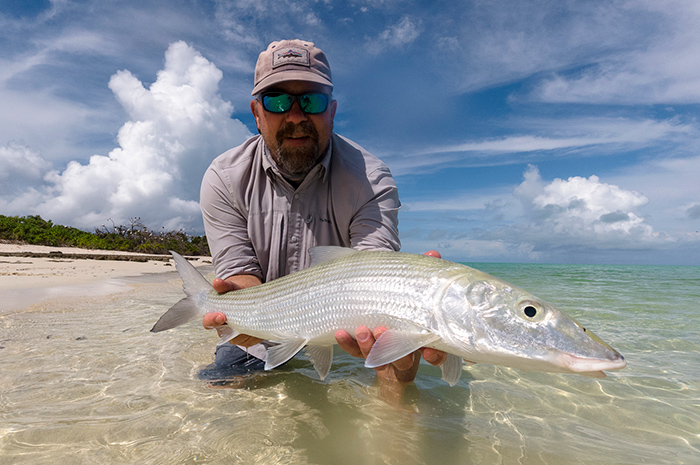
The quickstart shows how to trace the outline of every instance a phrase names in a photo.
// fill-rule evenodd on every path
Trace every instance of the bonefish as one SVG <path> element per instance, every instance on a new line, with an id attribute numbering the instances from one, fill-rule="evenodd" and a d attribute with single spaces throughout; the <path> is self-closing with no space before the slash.
<path id="1" fill-rule="evenodd" d="M 387 331 L 378 338 L 365 362 L 366 367 L 376 367 L 390 363 L 422 347 L 430 347 L 444 351 L 449 355 L 441 367 L 443 379 L 451 385 L 456 384 L 461 375 L 463 362 L 500 365 L 535 371 L 572 373 L 604 378 L 603 370 L 618 370 L 627 366 L 624 357 L 584 327 L 550 304 L 507 282 L 472 268 L 442 259 L 400 252 L 366 251 L 324 246 L 311 249 L 312 267 L 261 285 L 224 294 L 216 293 L 209 282 L 185 259 L 176 253 L 172 253 L 187 296 L 168 310 L 153 327 L 153 333 L 169 329 L 213 311 L 226 314 L 228 329 L 220 343 L 227 342 L 238 334 L 245 334 L 276 342 L 268 350 L 265 368 L 272 369 L 286 362 L 302 350 L 308 355 L 321 379 L 326 377 L 332 365 L 334 335 L 339 328 L 353 333 L 358 326 L 386 327 Z"/>

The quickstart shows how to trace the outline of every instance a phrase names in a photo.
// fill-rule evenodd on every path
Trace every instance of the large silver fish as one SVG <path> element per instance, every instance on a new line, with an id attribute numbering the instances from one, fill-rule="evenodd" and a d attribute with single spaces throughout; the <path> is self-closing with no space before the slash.
<path id="1" fill-rule="evenodd" d="M 151 329 L 157 332 L 175 327 L 210 312 L 224 312 L 229 327 L 220 344 L 242 333 L 277 342 L 268 350 L 265 368 L 271 369 L 284 363 L 304 348 L 321 378 L 325 379 L 331 367 L 335 332 L 341 328 L 352 334 L 358 326 L 389 328 L 376 342 L 365 362 L 366 367 L 377 367 L 394 361 L 422 347 L 431 347 L 448 352 L 448 359 L 442 366 L 442 378 L 451 385 L 456 384 L 462 373 L 462 362 L 495 364 L 536 371 L 575 373 L 596 377 L 604 377 L 602 370 L 617 370 L 626 367 L 624 357 L 567 315 L 529 293 L 481 271 L 442 259 L 399 252 L 364 251 L 335 247 L 317 247 L 310 250 L 313 265 L 307 269 L 258 286 L 220 295 L 215 292 L 209 282 L 185 259 L 174 252 L 173 256 L 187 296 L 168 310 Z"/>

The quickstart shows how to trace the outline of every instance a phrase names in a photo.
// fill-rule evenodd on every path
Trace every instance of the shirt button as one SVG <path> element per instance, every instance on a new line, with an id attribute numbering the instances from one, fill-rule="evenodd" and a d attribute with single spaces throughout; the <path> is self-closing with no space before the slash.
<path id="1" fill-rule="evenodd" d="M 290 238 L 290 242 L 292 243 L 296 243 L 297 241 L 297 236 L 293 236 Z"/>
<path id="2" fill-rule="evenodd" d="M 294 194 L 294 199 L 299 199 L 300 195 L 299 197 L 299 194 Z"/>

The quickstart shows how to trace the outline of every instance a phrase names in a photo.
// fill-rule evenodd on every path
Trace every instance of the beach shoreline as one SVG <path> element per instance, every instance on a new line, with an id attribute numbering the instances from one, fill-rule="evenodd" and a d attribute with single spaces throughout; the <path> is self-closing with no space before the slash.
<path id="1" fill-rule="evenodd" d="M 175 272 L 174 263 L 169 255 L 153 255 L 129 252 L 98 250 L 64 247 L 54 247 L 2 242 L 0 246 L 0 313 L 21 310 L 49 298 L 79 296 L 96 296 L 128 291 L 127 282 L 133 278 Z M 186 257 L 197 267 L 211 265 L 211 257 Z"/>

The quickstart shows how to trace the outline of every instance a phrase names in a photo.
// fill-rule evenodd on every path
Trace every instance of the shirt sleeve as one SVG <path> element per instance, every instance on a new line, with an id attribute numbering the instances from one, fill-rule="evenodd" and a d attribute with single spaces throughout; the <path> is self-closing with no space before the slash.
<path id="1" fill-rule="evenodd" d="M 350 231 L 351 247 L 361 250 L 391 250 L 396 251 L 400 250 L 400 244 L 398 226 L 398 213 L 401 205 L 399 199 L 397 187 L 389 169 L 383 164 L 368 174 L 366 186 L 359 190 L 357 211 L 350 224 Z"/>
<path id="2" fill-rule="evenodd" d="M 222 174 L 213 163 L 204 175 L 200 192 L 200 203 L 206 235 L 215 266 L 216 276 L 222 279 L 239 274 L 252 274 L 263 280 L 261 268 L 248 233 L 248 224 L 247 215 L 241 212 L 225 182 Z"/>

